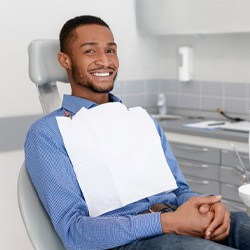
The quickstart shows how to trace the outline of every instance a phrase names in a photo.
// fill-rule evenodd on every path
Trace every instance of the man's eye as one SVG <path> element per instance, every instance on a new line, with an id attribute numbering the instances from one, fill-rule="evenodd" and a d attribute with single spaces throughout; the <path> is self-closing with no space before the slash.
<path id="1" fill-rule="evenodd" d="M 94 50 L 90 49 L 88 50 L 86 50 L 85 53 L 88 54 L 93 54 L 94 52 Z"/>
<path id="2" fill-rule="evenodd" d="M 116 53 L 116 50 L 114 49 L 109 49 L 108 48 L 107 53 Z"/>

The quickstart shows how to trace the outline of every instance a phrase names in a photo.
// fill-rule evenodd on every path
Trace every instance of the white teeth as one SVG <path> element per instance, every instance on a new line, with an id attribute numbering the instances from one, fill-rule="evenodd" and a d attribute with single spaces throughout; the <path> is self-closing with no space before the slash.
<path id="1" fill-rule="evenodd" d="M 108 76 L 111 74 L 107 72 L 105 73 L 93 73 L 94 76 L 103 77 Z"/>

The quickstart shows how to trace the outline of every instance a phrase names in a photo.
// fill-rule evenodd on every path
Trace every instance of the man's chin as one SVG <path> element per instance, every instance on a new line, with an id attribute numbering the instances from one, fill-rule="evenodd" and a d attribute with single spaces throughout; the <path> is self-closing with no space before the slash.
<path id="1" fill-rule="evenodd" d="M 96 88 L 93 90 L 97 93 L 108 93 L 112 91 L 113 89 L 113 85 L 112 87 L 106 88 Z"/>

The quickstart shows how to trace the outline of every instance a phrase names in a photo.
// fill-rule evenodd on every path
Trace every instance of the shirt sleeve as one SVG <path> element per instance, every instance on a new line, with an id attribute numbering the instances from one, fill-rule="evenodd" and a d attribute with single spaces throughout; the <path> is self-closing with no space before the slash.
<path id="1" fill-rule="evenodd" d="M 56 230 L 67 249 L 107 249 L 130 243 L 136 240 L 163 234 L 160 222 L 160 217 L 159 213 L 121 216 L 109 216 L 89 217 L 87 206 L 78 183 L 71 163 L 63 144 L 62 140 L 58 137 L 59 135 L 53 132 L 49 133 L 49 126 L 42 128 L 31 127 L 27 135 L 25 145 L 25 161 L 28 172 L 43 204 Z"/>
<path id="2" fill-rule="evenodd" d="M 164 131 L 156 120 L 154 119 L 155 124 L 161 139 L 161 142 L 165 157 L 171 170 L 173 175 L 174 175 L 178 188 L 172 192 L 176 195 L 177 201 L 177 205 L 179 206 L 186 202 L 188 199 L 194 196 L 201 196 L 201 194 L 196 193 L 191 191 L 191 190 L 185 179 L 185 178 L 181 170 L 175 157 L 172 152 L 171 148 L 167 139 Z"/>

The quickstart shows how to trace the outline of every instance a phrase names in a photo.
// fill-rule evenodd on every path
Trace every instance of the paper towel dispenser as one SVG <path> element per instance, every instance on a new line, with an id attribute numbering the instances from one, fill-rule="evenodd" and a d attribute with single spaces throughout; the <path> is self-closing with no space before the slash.
<path id="1" fill-rule="evenodd" d="M 138 29 L 144 33 L 155 35 L 202 34 L 234 33 L 250 32 L 250 17 L 249 13 L 250 5 L 250 1 L 242 0 L 183 0 L 136 0 L 136 15 Z"/>

